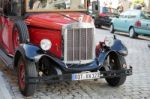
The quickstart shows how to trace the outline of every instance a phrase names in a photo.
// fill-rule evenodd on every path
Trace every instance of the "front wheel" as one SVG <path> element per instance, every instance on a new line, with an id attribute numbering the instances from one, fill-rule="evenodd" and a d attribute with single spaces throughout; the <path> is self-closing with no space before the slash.
<path id="1" fill-rule="evenodd" d="M 111 23 L 110 29 L 110 33 L 114 33 L 115 32 L 114 27 L 113 23 L 112 25 Z"/>
<path id="2" fill-rule="evenodd" d="M 18 63 L 18 80 L 19 88 L 21 92 L 24 96 L 28 96 L 33 95 L 36 88 L 36 84 L 31 84 L 29 83 L 29 79 L 27 78 L 32 77 L 37 77 L 38 75 L 35 64 L 26 60 L 25 59 L 23 56 L 20 56 Z"/>
<path id="3" fill-rule="evenodd" d="M 115 55 L 110 55 L 106 61 L 106 66 L 104 67 L 108 68 L 104 70 L 108 71 L 115 70 L 119 70 L 124 69 L 123 66 L 124 65 L 126 65 L 126 61 L 125 61 L 124 57 L 121 56 L 121 58 L 120 56 L 118 60 Z M 117 77 L 107 78 L 105 79 L 110 86 L 119 86 L 123 84 L 124 84 L 124 83 L 126 80 L 126 76 L 121 76 Z"/>

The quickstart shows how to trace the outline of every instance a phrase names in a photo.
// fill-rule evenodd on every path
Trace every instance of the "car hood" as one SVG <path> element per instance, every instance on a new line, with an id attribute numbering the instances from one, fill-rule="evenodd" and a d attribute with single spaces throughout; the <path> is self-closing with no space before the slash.
<path id="1" fill-rule="evenodd" d="M 88 15 L 81 13 L 74 12 L 72 13 L 46 13 L 38 14 L 30 15 L 26 18 L 25 23 L 26 21 L 27 25 L 37 27 L 43 28 L 54 29 L 61 30 L 62 28 L 62 26 L 73 23 L 78 22 L 91 23 L 92 25 L 92 21 L 93 21 L 91 17 Z"/>

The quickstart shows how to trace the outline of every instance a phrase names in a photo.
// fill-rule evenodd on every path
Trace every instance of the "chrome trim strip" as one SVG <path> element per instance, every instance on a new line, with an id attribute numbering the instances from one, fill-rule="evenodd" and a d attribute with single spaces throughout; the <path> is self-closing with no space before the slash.
<path id="1" fill-rule="evenodd" d="M 81 28 L 79 31 L 79 60 L 81 60 Z"/>
<path id="2" fill-rule="evenodd" d="M 86 29 L 86 54 L 87 52 L 87 27 Z M 86 55 L 86 60 L 87 58 L 87 53 Z M 93 52 L 93 51 L 92 50 L 92 52 Z"/>
<path id="3" fill-rule="evenodd" d="M 66 64 L 67 58 L 67 29 L 65 29 L 64 32 L 64 61 Z"/>
<path id="4" fill-rule="evenodd" d="M 86 60 L 74 61 L 67 61 L 66 65 L 67 64 L 87 64 L 93 62 L 93 58 L 92 60 Z"/>
<path id="5" fill-rule="evenodd" d="M 66 29 L 69 30 L 75 28 L 73 29 L 84 28 L 95 28 L 94 24 L 90 23 L 76 22 L 75 23 L 69 24 L 63 26 L 62 29 Z"/>
<path id="6" fill-rule="evenodd" d="M 73 61 L 74 59 L 74 28 L 73 30 Z"/>

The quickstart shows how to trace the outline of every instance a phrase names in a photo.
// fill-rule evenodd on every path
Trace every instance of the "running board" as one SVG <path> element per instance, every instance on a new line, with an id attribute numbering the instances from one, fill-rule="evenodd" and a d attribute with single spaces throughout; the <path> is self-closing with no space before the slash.
<path id="1" fill-rule="evenodd" d="M 13 58 L 12 58 L 9 56 L 5 54 L 5 52 L 0 49 L 0 59 L 4 62 L 7 67 L 12 69 L 13 67 Z"/>

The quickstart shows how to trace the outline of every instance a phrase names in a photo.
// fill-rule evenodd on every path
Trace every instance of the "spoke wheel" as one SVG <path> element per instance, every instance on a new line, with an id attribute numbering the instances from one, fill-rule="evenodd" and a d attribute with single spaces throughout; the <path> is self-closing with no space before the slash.
<path id="1" fill-rule="evenodd" d="M 113 57 L 116 55 L 111 55 L 113 56 L 109 56 L 105 63 L 105 70 L 107 71 L 116 70 L 120 70 L 124 68 L 122 67 L 124 63 L 125 65 L 126 63 L 124 57 L 119 57 L 119 60 L 117 60 L 117 57 Z M 126 76 L 119 76 L 121 77 L 117 77 L 107 78 L 105 79 L 110 86 L 119 86 L 123 84 L 124 84 L 124 83 L 126 80 Z"/>
<path id="2" fill-rule="evenodd" d="M 25 64 L 21 58 L 18 65 L 18 80 L 20 89 L 23 90 L 25 89 Z"/>
<path id="3" fill-rule="evenodd" d="M 29 77 L 38 77 L 38 74 L 35 63 L 29 62 L 31 61 L 25 60 L 26 59 L 22 56 L 20 56 L 20 59 L 19 57 L 17 68 L 18 66 L 18 82 L 19 88 L 21 92 L 24 96 L 29 96 L 34 94 L 36 88 L 36 84 L 29 83 Z"/>

